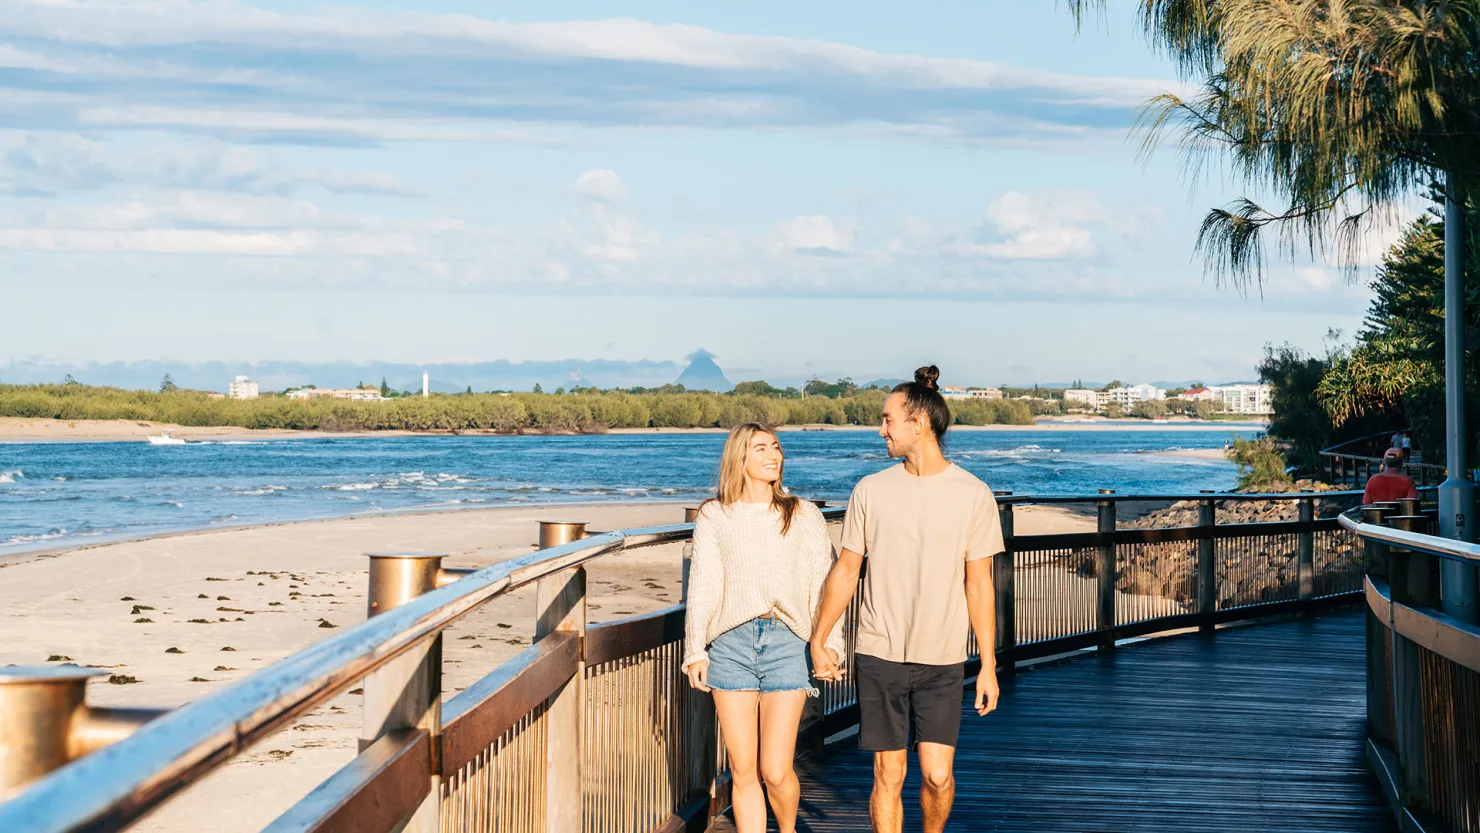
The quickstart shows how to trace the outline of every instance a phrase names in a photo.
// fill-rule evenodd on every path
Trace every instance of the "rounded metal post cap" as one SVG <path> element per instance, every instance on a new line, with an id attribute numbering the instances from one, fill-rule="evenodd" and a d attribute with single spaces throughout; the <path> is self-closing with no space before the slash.
<path id="1" fill-rule="evenodd" d="M 362 555 L 374 559 L 418 559 L 441 558 L 447 557 L 447 553 L 423 552 L 367 552 Z"/>

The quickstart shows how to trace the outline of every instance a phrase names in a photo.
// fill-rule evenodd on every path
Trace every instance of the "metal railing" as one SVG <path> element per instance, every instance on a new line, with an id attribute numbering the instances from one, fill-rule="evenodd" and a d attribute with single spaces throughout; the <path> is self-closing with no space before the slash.
<path id="1" fill-rule="evenodd" d="M 184 707 L 116 732 L 123 739 L 67 762 L 65 754 L 0 785 L 0 829 L 8 833 L 121 830 L 208 772 L 363 680 L 366 728 L 358 757 L 267 827 L 272 831 L 554 831 L 580 833 L 671 831 L 703 824 L 729 804 L 726 765 L 710 698 L 690 690 L 681 672 L 683 606 L 601 624 L 586 623 L 585 564 L 621 550 L 690 540 L 691 523 L 584 535 L 581 523 L 542 528 L 540 551 L 474 571 L 445 570 L 435 554 L 383 554 L 371 558 L 368 620 Z M 1020 662 L 1086 649 L 1114 650 L 1118 640 L 1353 602 L 1362 589 L 1358 540 L 1333 517 L 1316 518 L 1316 501 L 1353 501 L 1356 493 L 1123 495 L 1105 492 L 1087 497 L 999 496 L 1007 553 L 996 561 L 998 668 L 1009 675 Z M 443 704 L 441 693 L 441 631 L 488 601 L 530 584 L 536 588 L 536 634 L 531 646 Z M 0 685 L 0 762 L 28 754 L 38 733 L 67 740 L 84 705 L 84 682 L 61 673 Z M 824 684 L 804 721 L 798 748 L 805 752 L 857 723 L 852 677 Z M 1098 531 L 1055 535 L 1014 535 L 1016 506 L 1093 503 Z M 1149 499 L 1186 501 L 1198 511 L 1197 525 L 1129 530 L 1116 523 L 1118 504 Z M 1294 520 L 1219 525 L 1217 507 L 1250 500 L 1295 504 Z M 843 621 L 851 666 L 858 598 Z M 831 507 L 824 516 L 837 522 L 845 510 Z"/>
<path id="2" fill-rule="evenodd" d="M 1438 609 L 1442 592 L 1438 566 L 1441 559 L 1463 563 L 1480 570 L 1480 545 L 1436 537 L 1436 515 L 1408 505 L 1364 507 L 1361 521 L 1349 514 L 1341 517 L 1343 528 L 1363 539 L 1366 570 L 1368 693 L 1368 758 L 1405 830 L 1480 833 L 1480 626 L 1450 617 Z"/>
<path id="3" fill-rule="evenodd" d="M 1382 470 L 1383 462 L 1382 455 L 1394 433 L 1411 433 L 1411 428 L 1399 431 L 1389 431 L 1363 436 L 1319 451 L 1320 462 L 1319 469 L 1328 484 L 1359 489 L 1364 487 L 1368 478 Z M 1420 487 L 1438 485 L 1446 479 L 1447 467 L 1441 464 L 1408 460 L 1404 468 Z"/>

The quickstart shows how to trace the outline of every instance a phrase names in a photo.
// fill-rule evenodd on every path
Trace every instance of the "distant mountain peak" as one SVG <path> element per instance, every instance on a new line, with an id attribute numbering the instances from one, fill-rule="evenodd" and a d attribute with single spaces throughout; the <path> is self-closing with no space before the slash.
<path id="1" fill-rule="evenodd" d="M 717 391 L 722 392 L 732 390 L 734 386 L 725 376 L 722 370 L 714 361 L 714 355 L 703 348 L 696 350 L 687 357 L 690 363 L 679 376 L 675 383 L 689 390 Z"/>

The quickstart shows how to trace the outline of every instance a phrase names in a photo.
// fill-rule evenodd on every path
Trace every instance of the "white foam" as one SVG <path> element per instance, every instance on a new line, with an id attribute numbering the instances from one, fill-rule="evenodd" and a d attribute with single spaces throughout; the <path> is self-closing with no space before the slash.
<path id="1" fill-rule="evenodd" d="M 24 475 L 22 471 L 18 470 L 0 471 L 0 484 L 11 484 L 16 482 L 16 479 L 23 479 Z"/>
<path id="2" fill-rule="evenodd" d="M 32 543 L 40 541 L 51 540 L 63 537 L 69 534 L 68 530 L 64 528 L 58 528 L 42 534 L 36 535 L 19 535 L 13 536 L 0 542 L 0 546 L 8 546 L 20 544 Z"/>
<path id="3" fill-rule="evenodd" d="M 282 491 L 286 491 L 289 487 L 280 485 L 267 485 L 260 488 L 235 492 L 234 494 L 244 496 L 262 496 L 275 494 Z"/>

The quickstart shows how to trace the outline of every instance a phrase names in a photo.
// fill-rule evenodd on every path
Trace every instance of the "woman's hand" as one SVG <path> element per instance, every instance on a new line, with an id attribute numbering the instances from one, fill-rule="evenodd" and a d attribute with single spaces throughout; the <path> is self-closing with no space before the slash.
<path id="1" fill-rule="evenodd" d="M 813 672 L 816 679 L 824 681 L 838 681 L 842 679 L 844 674 L 843 670 L 839 665 L 839 659 L 836 652 L 824 645 L 816 644 L 811 644 L 810 648 L 813 665 Z"/>
<path id="2" fill-rule="evenodd" d="M 691 687 L 699 691 L 708 693 L 711 690 L 707 684 L 707 674 L 708 660 L 698 660 L 690 665 L 687 670 L 687 673 Z"/>

